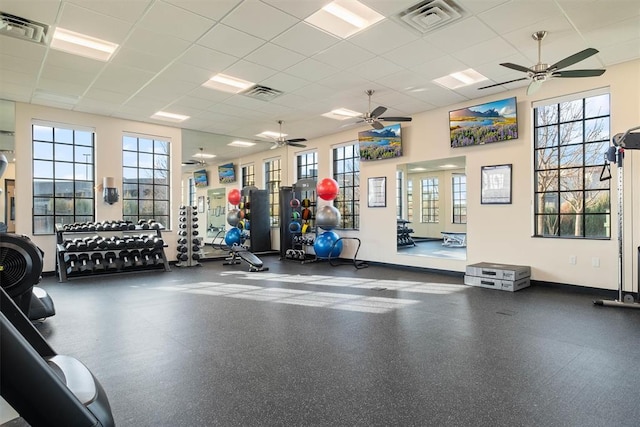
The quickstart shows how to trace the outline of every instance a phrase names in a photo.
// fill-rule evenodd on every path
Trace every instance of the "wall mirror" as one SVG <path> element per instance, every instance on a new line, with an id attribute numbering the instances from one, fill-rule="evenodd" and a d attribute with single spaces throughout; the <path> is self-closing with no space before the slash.
<path id="1" fill-rule="evenodd" d="M 467 209 L 466 158 L 463 156 L 403 164 L 398 165 L 396 175 L 397 201 L 397 253 L 405 255 L 466 260 L 466 237 Z"/>
<path id="2" fill-rule="evenodd" d="M 14 156 L 15 144 L 14 140 L 15 122 L 15 102 L 0 99 L 0 151 L 7 159 L 9 163 L 3 175 L 0 179 L 0 231 L 5 230 L 5 226 L 7 232 L 15 232 L 15 198 L 14 194 L 15 182 L 15 165 Z"/>
<path id="3" fill-rule="evenodd" d="M 225 188 L 214 188 L 208 190 L 205 201 L 206 223 L 206 236 L 204 240 L 205 245 L 203 249 L 205 258 L 225 256 L 229 253 L 220 249 L 220 245 L 223 241 L 225 232 L 226 222 L 226 192 Z"/>

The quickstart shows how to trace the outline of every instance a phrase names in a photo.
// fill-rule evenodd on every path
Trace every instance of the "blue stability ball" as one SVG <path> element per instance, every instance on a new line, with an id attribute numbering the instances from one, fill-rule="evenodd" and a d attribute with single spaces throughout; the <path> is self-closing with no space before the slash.
<path id="1" fill-rule="evenodd" d="M 316 225 L 321 228 L 325 230 L 331 230 L 339 226 L 341 219 L 341 215 L 339 211 L 335 206 L 331 205 L 325 205 L 318 209 L 315 217 Z"/>
<path id="2" fill-rule="evenodd" d="M 240 244 L 241 236 L 241 231 L 238 227 L 234 227 L 227 231 L 227 232 L 224 239 L 226 244 L 230 247 L 234 245 L 235 244 Z"/>
<path id="3" fill-rule="evenodd" d="M 314 250 L 318 258 L 337 258 L 340 254 L 342 250 L 343 246 L 338 234 L 332 231 L 327 231 L 320 234 L 315 240 L 314 245 Z M 334 247 L 334 245 L 337 240 L 337 242 Z"/>

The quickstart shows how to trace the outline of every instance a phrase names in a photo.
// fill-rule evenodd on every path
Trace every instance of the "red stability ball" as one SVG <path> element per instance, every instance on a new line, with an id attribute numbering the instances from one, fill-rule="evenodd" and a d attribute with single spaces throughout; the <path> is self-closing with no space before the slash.
<path id="1" fill-rule="evenodd" d="M 241 194 L 239 190 L 237 189 L 234 189 L 230 190 L 227 197 L 230 204 L 235 206 L 239 204 L 241 200 Z"/>
<path id="2" fill-rule="evenodd" d="M 331 178 L 324 178 L 317 184 L 316 188 L 318 196 L 322 199 L 329 201 L 335 199 L 339 192 L 339 189 L 337 181 Z"/>

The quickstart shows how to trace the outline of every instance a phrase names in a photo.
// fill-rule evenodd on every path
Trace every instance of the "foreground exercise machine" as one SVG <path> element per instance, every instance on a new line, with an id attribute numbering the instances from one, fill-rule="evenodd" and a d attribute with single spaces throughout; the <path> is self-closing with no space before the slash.
<path id="1" fill-rule="evenodd" d="M 640 133 L 633 133 L 633 131 L 640 130 L 640 125 L 628 130 L 623 134 L 616 134 L 612 139 L 613 144 L 606 153 L 605 166 L 601 175 L 601 180 L 611 179 L 611 175 L 605 176 L 605 170 L 609 171 L 609 163 L 615 163 L 617 166 L 617 172 L 618 186 L 617 190 L 618 206 L 618 300 L 598 300 L 594 301 L 594 305 L 634 308 L 640 308 L 639 300 L 640 298 L 640 276 L 635 300 L 633 294 L 629 293 L 623 296 L 624 271 L 623 266 L 623 210 L 624 206 L 623 201 L 623 167 L 624 153 L 625 149 L 630 150 L 640 150 Z"/>

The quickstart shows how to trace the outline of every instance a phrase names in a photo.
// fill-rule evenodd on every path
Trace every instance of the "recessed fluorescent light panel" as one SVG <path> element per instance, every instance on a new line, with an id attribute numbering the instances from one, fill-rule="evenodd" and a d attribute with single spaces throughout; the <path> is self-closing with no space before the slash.
<path id="1" fill-rule="evenodd" d="M 421 167 L 414 167 L 416 168 L 411 168 L 410 171 L 425 171 L 428 169 Z"/>
<path id="2" fill-rule="evenodd" d="M 438 167 L 443 168 L 457 168 L 458 166 L 454 164 L 443 164 L 445 165 L 441 165 Z"/>
<path id="3" fill-rule="evenodd" d="M 335 0 L 305 19 L 306 22 L 334 35 L 343 38 L 347 38 L 356 33 L 363 30 L 384 18 L 383 16 L 356 0 Z"/>
<path id="4" fill-rule="evenodd" d="M 190 118 L 190 116 L 188 116 L 160 111 L 159 111 L 155 113 L 155 114 L 151 116 L 151 118 L 161 120 L 175 122 L 181 122 L 186 120 Z"/>
<path id="5" fill-rule="evenodd" d="M 460 72 L 456 72 L 440 78 L 433 80 L 436 83 L 449 89 L 455 89 L 466 86 L 472 85 L 478 83 L 482 81 L 488 80 L 489 79 L 471 68 Z"/>
<path id="6" fill-rule="evenodd" d="M 228 146 L 239 147 L 250 147 L 256 145 L 256 143 L 247 141 L 246 141 L 237 140 L 227 144 Z"/>
<path id="7" fill-rule="evenodd" d="M 261 133 L 256 135 L 256 136 L 266 138 L 278 139 L 278 138 L 287 136 L 287 134 L 269 131 L 266 131 Z"/>
<path id="8" fill-rule="evenodd" d="M 196 153 L 191 157 L 203 159 L 209 159 L 214 158 L 217 156 L 213 154 L 201 153 Z"/>
<path id="9" fill-rule="evenodd" d="M 338 120 L 345 120 L 363 116 L 361 113 L 344 108 L 339 109 L 333 110 L 327 113 L 322 114 L 322 116 L 333 119 Z"/>
<path id="10" fill-rule="evenodd" d="M 61 28 L 56 28 L 50 46 L 54 49 L 77 55 L 99 60 L 105 62 L 109 60 L 119 45 L 103 40 Z"/>
<path id="11" fill-rule="evenodd" d="M 228 92 L 236 94 L 246 90 L 254 86 L 256 84 L 245 80 L 222 74 L 217 74 L 205 83 L 202 85 L 208 88 L 221 91 Z"/>

